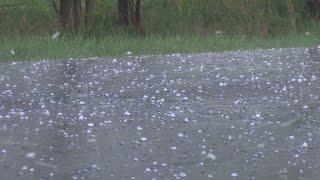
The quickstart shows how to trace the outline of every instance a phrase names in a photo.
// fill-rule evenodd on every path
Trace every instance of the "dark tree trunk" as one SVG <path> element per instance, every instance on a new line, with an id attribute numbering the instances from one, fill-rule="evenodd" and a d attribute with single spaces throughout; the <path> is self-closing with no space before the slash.
<path id="1" fill-rule="evenodd" d="M 311 15 L 312 16 L 316 18 L 320 18 L 320 0 L 306 0 L 306 5 L 308 9 L 308 10 Z"/>
<path id="2" fill-rule="evenodd" d="M 128 13 L 131 25 L 133 25 L 135 21 L 134 12 L 134 3 L 135 5 L 134 0 L 128 0 L 129 2 L 128 1 L 129 5 L 129 12 Z"/>
<path id="3" fill-rule="evenodd" d="M 82 23 L 82 9 L 81 0 L 74 0 L 74 5 L 73 3 L 74 11 L 74 31 L 77 32 L 80 30 Z"/>
<path id="4" fill-rule="evenodd" d="M 73 10 L 74 0 L 60 0 L 60 22 L 63 29 L 67 31 L 73 30 L 74 26 L 74 15 Z"/>
<path id="5" fill-rule="evenodd" d="M 94 0 L 86 0 L 85 9 L 85 25 L 87 29 L 93 25 L 94 21 L 93 14 L 94 4 Z"/>
<path id="6" fill-rule="evenodd" d="M 134 25 L 136 28 L 140 28 L 141 14 L 141 0 L 136 0 L 135 9 L 135 14 L 134 12 L 135 18 Z"/>
<path id="7" fill-rule="evenodd" d="M 140 30 L 141 16 L 141 0 L 118 0 L 118 15 L 119 21 L 121 25 L 130 25 L 137 29 L 135 30 Z"/>
<path id="8" fill-rule="evenodd" d="M 129 0 L 118 0 L 118 13 L 119 23 L 125 25 L 129 25 Z"/>

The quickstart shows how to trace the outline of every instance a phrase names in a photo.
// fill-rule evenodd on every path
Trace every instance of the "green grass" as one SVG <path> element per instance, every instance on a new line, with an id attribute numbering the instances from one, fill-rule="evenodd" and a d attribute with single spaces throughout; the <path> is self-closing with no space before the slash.
<path id="1" fill-rule="evenodd" d="M 211 36 L 180 36 L 176 35 L 160 36 L 133 37 L 128 35 L 119 35 L 102 38 L 84 38 L 78 37 L 51 39 L 51 37 L 38 37 L 40 36 L 27 37 L 17 40 L 17 38 L 5 38 L 1 40 L 0 61 L 25 60 L 56 59 L 76 58 L 95 57 L 125 56 L 127 51 L 131 51 L 134 55 L 149 54 L 186 53 L 211 52 L 240 49 L 247 50 L 245 49 L 270 48 L 303 47 L 314 47 L 320 45 L 320 36 L 316 33 L 310 33 L 310 35 L 300 34 L 290 34 L 265 38 L 257 37 L 235 36 L 209 35 Z M 13 50 L 14 54 L 10 51 Z"/>
<path id="2" fill-rule="evenodd" d="M 95 0 L 96 6 L 94 10 L 95 22 L 91 28 L 80 31 L 78 36 L 65 35 L 54 40 L 48 35 L 61 30 L 58 17 L 49 1 L 37 0 L 0 0 L 0 5 L 20 3 L 27 5 L 7 6 L 0 6 L 0 61 L 50 59 L 59 59 L 89 57 L 125 56 L 127 51 L 132 51 L 134 55 L 149 54 L 184 53 L 192 53 L 241 49 L 300 47 L 311 47 L 320 45 L 320 21 L 311 17 L 306 8 L 304 0 L 215 0 L 157 0 L 142 0 L 142 23 L 141 32 L 144 36 L 140 36 L 130 27 L 119 27 L 117 21 L 117 1 Z M 310 36 L 304 33 L 310 31 Z M 216 33 L 220 31 L 220 36 Z"/>

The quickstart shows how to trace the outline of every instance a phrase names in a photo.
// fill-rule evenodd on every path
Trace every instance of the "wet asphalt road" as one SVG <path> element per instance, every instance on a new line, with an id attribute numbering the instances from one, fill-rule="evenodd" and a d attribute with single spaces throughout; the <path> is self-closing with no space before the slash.
<path id="1" fill-rule="evenodd" d="M 229 179 L 286 180 L 318 180 L 320 176 L 320 49 L 282 49 L 196 54 L 176 54 L 170 55 L 115 58 L 93 58 L 85 60 L 67 60 L 0 63 L 0 180 L 47 180 L 88 179 L 92 180 L 149 179 L 159 180 L 166 179 L 210 179 L 225 180 Z"/>

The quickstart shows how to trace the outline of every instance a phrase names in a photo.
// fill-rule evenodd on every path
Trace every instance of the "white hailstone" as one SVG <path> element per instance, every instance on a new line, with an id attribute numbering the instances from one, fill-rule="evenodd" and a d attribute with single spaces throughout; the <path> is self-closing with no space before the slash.
<path id="1" fill-rule="evenodd" d="M 172 112 L 171 112 L 167 114 L 167 116 L 172 117 L 176 117 L 176 115 Z"/>
<path id="2" fill-rule="evenodd" d="M 179 133 L 178 136 L 179 137 L 184 137 L 183 133 Z"/>
<path id="3" fill-rule="evenodd" d="M 231 177 L 235 178 L 238 177 L 237 173 L 233 173 L 232 172 Z"/>
<path id="4" fill-rule="evenodd" d="M 4 148 L 2 151 L 3 155 L 4 154 L 7 152 Z"/>
<path id="5" fill-rule="evenodd" d="M 301 147 L 304 148 L 308 147 L 308 146 L 306 142 L 304 142 Z"/>
<path id="6" fill-rule="evenodd" d="M 36 154 L 35 152 L 29 152 L 31 153 L 27 153 L 25 156 L 26 158 L 33 159 L 35 158 Z"/>
<path id="7" fill-rule="evenodd" d="M 93 127 L 95 125 L 92 123 L 88 123 L 88 125 L 87 123 L 88 127 Z"/>
<path id="8" fill-rule="evenodd" d="M 172 150 L 177 150 L 177 147 L 173 146 L 169 148 Z"/>
<path id="9" fill-rule="evenodd" d="M 46 110 L 42 113 L 48 116 L 50 115 L 50 112 L 47 110 Z"/>
<path id="10" fill-rule="evenodd" d="M 207 159 L 208 158 L 214 161 L 215 159 L 216 161 L 216 156 L 214 154 L 210 153 L 208 153 L 207 155 Z"/>
<path id="11" fill-rule="evenodd" d="M 162 163 L 161 165 L 162 167 L 166 167 L 168 165 L 166 163 Z"/>
<path id="12" fill-rule="evenodd" d="M 188 175 L 184 172 L 180 172 L 179 175 L 181 177 L 186 177 Z"/>
<path id="13" fill-rule="evenodd" d="M 148 99 L 148 96 L 146 95 L 144 95 L 143 98 L 144 101 Z"/>
<path id="14" fill-rule="evenodd" d="M 237 100 L 233 102 L 236 106 L 240 101 L 241 100 Z"/>
<path id="15" fill-rule="evenodd" d="M 140 140 L 144 142 L 148 139 L 145 137 L 141 137 L 141 139 Z"/>
<path id="16" fill-rule="evenodd" d="M 142 131 L 144 129 L 142 127 L 138 126 L 137 129 L 138 131 Z"/>
<path id="17" fill-rule="evenodd" d="M 129 116 L 132 114 L 128 111 L 127 110 L 124 114 L 124 115 Z"/>
<path id="18" fill-rule="evenodd" d="M 94 165 L 93 163 L 92 168 L 97 169 L 99 169 L 99 166 L 95 164 Z"/>

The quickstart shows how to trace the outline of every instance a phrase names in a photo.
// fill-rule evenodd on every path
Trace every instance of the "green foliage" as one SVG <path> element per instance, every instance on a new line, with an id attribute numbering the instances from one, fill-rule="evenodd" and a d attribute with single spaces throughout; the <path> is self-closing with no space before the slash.
<path id="1" fill-rule="evenodd" d="M 166 28 L 160 26 L 166 26 L 170 32 L 183 32 L 187 31 L 192 33 L 201 34 L 213 34 L 218 31 L 228 34 L 246 34 L 262 36 L 266 36 L 281 33 L 287 33 L 294 30 L 305 31 L 305 21 L 311 24 L 313 23 L 311 19 L 305 15 L 304 8 L 304 1 L 300 0 L 243 0 L 217 0 L 213 1 L 209 0 L 182 0 L 160 1 L 156 3 L 150 0 L 145 2 L 148 8 L 144 10 L 144 22 L 148 29 L 151 33 L 158 32 L 163 32 Z M 148 16 L 148 14 L 152 14 L 152 16 Z"/>
<path id="2" fill-rule="evenodd" d="M 55 15 L 52 10 L 49 1 L 39 0 L 0 0 L 0 36 L 14 36 L 18 38 L 22 37 L 26 35 L 37 34 L 45 34 L 53 31 L 57 26 L 57 21 Z"/>
<path id="3" fill-rule="evenodd" d="M 120 27 L 117 23 L 117 0 L 95 0 L 96 4 L 94 11 L 95 25 L 78 36 L 63 34 L 56 39 L 51 39 L 52 34 L 60 30 L 58 16 L 49 0 L 0 0 L 0 61 L 11 60 L 43 59 L 47 58 L 54 59 L 73 57 L 112 56 L 124 55 L 126 51 L 131 51 L 135 54 L 151 54 L 181 52 L 199 52 L 242 49 L 281 47 L 314 46 L 320 43 L 319 34 L 320 22 L 309 17 L 304 8 L 304 0 L 142 0 L 142 21 L 143 35 L 135 32 L 131 27 Z M 309 35 L 304 34 L 309 31 Z M 59 8 L 58 0 L 56 2 Z"/>
<path id="4" fill-rule="evenodd" d="M 173 34 L 186 35 L 214 35 L 218 34 L 231 35 L 247 35 L 264 37 L 297 32 L 319 32 L 319 23 L 306 15 L 304 7 L 304 0 L 157 0 L 142 0 L 142 27 L 145 34 L 150 35 L 158 34 L 159 35 Z M 0 0 L 0 32 L 0 36 L 13 36 L 19 38 L 28 35 L 46 35 L 54 33 L 60 29 L 57 15 L 52 7 L 50 0 Z M 94 12 L 95 20 L 94 26 L 83 33 L 99 36 L 122 34 L 128 32 L 132 32 L 132 29 L 124 27 L 118 27 L 117 20 L 117 0 L 96 0 Z M 18 4 L 15 6 L 1 6 L 5 4 Z M 55 0 L 58 6 L 58 0 Z"/>

